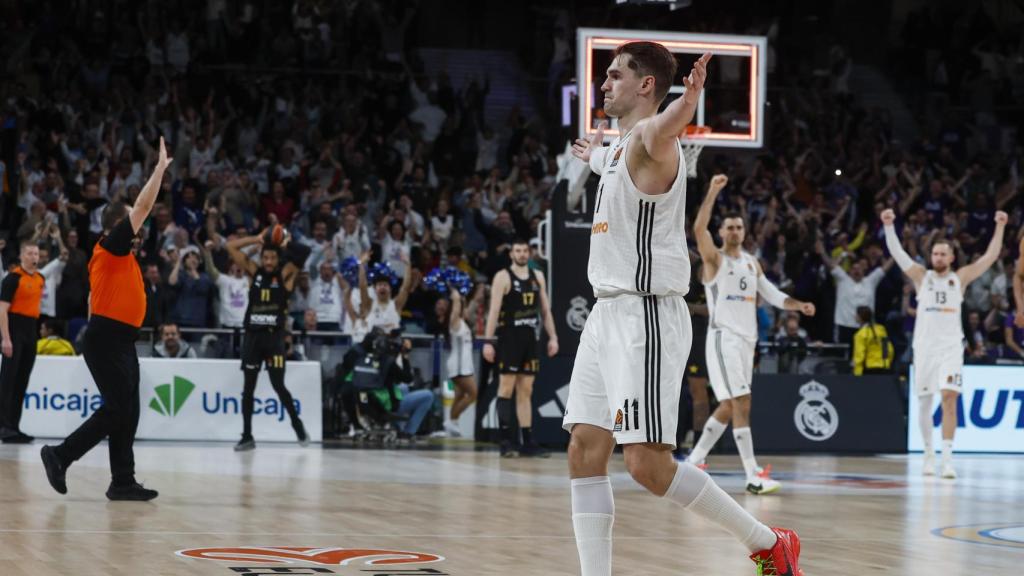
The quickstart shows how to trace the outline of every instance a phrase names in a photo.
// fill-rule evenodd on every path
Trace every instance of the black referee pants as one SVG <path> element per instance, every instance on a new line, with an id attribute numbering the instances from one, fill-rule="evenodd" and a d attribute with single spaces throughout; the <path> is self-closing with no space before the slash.
<path id="1" fill-rule="evenodd" d="M 95 316 L 90 320 L 84 339 L 83 348 L 84 359 L 104 401 L 102 407 L 95 412 L 54 451 L 65 466 L 77 461 L 105 438 L 109 438 L 109 458 L 114 486 L 134 483 L 134 457 L 133 446 L 140 415 L 140 380 L 139 363 L 135 347 L 137 330 L 128 325 L 101 317 Z"/>
<path id="2" fill-rule="evenodd" d="M 4 357 L 0 366 L 0 433 L 10 434 L 19 431 L 25 396 L 36 357 L 38 336 L 35 319 L 15 314 L 8 314 L 13 351 L 12 357 Z"/>

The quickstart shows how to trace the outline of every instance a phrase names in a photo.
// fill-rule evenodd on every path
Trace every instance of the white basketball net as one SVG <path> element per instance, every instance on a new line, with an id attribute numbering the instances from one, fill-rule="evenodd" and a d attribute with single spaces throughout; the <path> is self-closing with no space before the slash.
<path id="1" fill-rule="evenodd" d="M 696 178 L 697 174 L 697 165 L 699 156 L 705 145 L 705 142 L 697 140 L 682 141 L 682 148 L 685 160 L 688 178 Z"/>

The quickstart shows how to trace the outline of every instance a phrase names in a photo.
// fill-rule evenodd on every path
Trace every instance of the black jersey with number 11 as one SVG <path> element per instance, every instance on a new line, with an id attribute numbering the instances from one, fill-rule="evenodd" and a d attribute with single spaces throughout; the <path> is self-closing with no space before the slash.
<path id="1" fill-rule="evenodd" d="M 254 276 L 250 287 L 249 302 L 245 317 L 244 325 L 247 330 L 277 330 L 285 328 L 285 321 L 287 314 L 289 294 L 284 284 L 284 280 L 279 269 L 271 273 L 261 269 Z"/>

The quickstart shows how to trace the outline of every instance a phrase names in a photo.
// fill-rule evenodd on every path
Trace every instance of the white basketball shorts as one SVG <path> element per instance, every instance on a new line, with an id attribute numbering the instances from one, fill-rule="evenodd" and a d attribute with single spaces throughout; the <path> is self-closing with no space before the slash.
<path id="1" fill-rule="evenodd" d="M 963 351 L 958 349 L 952 349 L 942 353 L 932 350 L 925 352 L 915 350 L 913 361 L 914 374 L 913 390 L 917 396 L 930 395 L 942 390 L 950 390 L 958 393 L 962 393 Z"/>
<path id="2" fill-rule="evenodd" d="M 587 424 L 610 430 L 618 444 L 659 443 L 675 446 L 679 399 L 692 339 L 690 316 L 682 296 L 650 296 L 624 295 L 598 301 L 586 321 L 573 367 L 563 428 L 570 432 L 575 424 Z"/>
<path id="3" fill-rule="evenodd" d="M 455 378 L 461 376 L 471 376 L 475 374 L 473 354 L 473 344 L 472 340 L 464 338 L 454 338 L 453 343 L 446 362 L 446 372 L 448 378 Z"/>
<path id="4" fill-rule="evenodd" d="M 750 394 L 756 342 L 752 343 L 729 330 L 714 328 L 708 330 L 706 346 L 706 359 L 708 376 L 714 393 L 718 401 L 728 400 Z"/>

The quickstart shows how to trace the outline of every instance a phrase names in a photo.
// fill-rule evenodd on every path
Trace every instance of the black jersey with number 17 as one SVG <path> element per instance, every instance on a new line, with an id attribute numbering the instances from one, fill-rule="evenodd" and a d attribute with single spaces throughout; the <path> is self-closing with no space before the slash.
<path id="1" fill-rule="evenodd" d="M 244 324 L 246 330 L 275 330 L 284 329 L 287 315 L 289 294 L 286 288 L 280 270 L 270 272 L 260 269 L 253 277 L 253 281 L 250 286 L 249 302 L 245 317 Z"/>
<path id="2" fill-rule="evenodd" d="M 506 269 L 510 279 L 510 290 L 503 298 L 499 324 L 499 329 L 503 331 L 518 329 L 527 329 L 536 331 L 540 323 L 540 285 L 536 273 L 532 270 L 528 270 L 528 277 L 524 279 L 517 276 L 510 267 Z"/>

